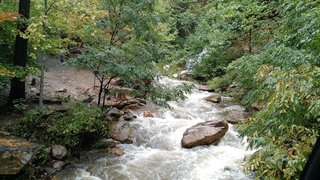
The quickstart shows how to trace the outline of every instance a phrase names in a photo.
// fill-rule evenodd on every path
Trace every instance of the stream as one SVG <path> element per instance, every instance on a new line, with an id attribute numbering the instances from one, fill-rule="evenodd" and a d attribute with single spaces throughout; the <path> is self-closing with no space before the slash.
<path id="1" fill-rule="evenodd" d="M 182 135 L 186 129 L 200 122 L 212 120 L 218 120 L 222 118 L 223 114 L 222 112 L 228 109 L 241 109 L 242 107 L 233 103 L 231 98 L 223 97 L 221 104 L 216 104 L 205 101 L 204 98 L 212 94 L 208 92 L 200 91 L 196 88 L 191 93 L 187 95 L 187 99 L 179 102 L 175 101 L 169 102 L 172 109 L 166 109 L 154 106 L 149 108 L 157 115 L 153 118 L 149 118 L 143 117 L 143 111 L 136 113 L 138 117 L 130 123 L 135 132 L 135 139 L 133 144 L 122 144 L 117 145 L 124 150 L 125 154 L 120 157 L 109 156 L 100 158 L 90 163 L 80 163 L 74 168 L 65 170 L 59 175 L 60 179 L 94 180 L 98 179 L 109 180 L 187 180 L 239 180 L 254 179 L 253 175 L 243 173 L 244 159 L 250 157 L 255 151 L 247 148 L 248 144 L 239 135 L 235 130 L 234 126 L 229 123 L 229 129 L 218 145 L 196 147 L 191 149 L 183 149 L 181 146 Z M 161 84 L 174 85 L 180 84 L 183 82 L 167 78 L 161 79 Z M 91 168 L 90 172 L 88 169 L 89 165 Z"/>

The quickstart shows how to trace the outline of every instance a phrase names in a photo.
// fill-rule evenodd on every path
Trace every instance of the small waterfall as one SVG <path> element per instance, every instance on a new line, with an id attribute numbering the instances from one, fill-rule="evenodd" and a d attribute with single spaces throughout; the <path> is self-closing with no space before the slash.
<path id="1" fill-rule="evenodd" d="M 67 170 L 64 174 L 62 179 L 94 180 L 98 179 L 109 180 L 190 180 L 242 180 L 253 179 L 254 177 L 244 173 L 243 172 L 244 159 L 252 155 L 255 151 L 247 149 L 248 144 L 241 138 L 232 125 L 229 126 L 229 130 L 217 146 L 202 146 L 189 149 L 183 149 L 180 144 L 184 131 L 188 128 L 200 122 L 211 120 L 220 120 L 223 109 L 242 108 L 237 105 L 230 105 L 230 102 L 227 103 L 215 104 L 207 102 L 202 99 L 211 93 L 195 90 L 191 94 L 187 95 L 187 99 L 183 101 L 178 101 L 168 102 L 173 109 L 166 109 L 158 107 L 155 118 L 149 118 L 143 117 L 142 112 L 137 113 L 138 118 L 130 123 L 135 131 L 135 140 L 133 144 L 124 144 L 118 145 L 125 151 L 125 155 L 118 157 L 104 157 L 95 161 L 90 174 L 86 169 L 90 166 L 87 164 L 79 164 L 76 168 Z M 170 85 L 183 83 L 183 82 L 167 78 L 163 78 L 159 83 Z M 230 98 L 223 98 L 223 101 L 230 101 Z"/>
<path id="2" fill-rule="evenodd" d="M 187 73 L 191 73 L 194 68 L 195 68 L 197 64 L 201 63 L 201 62 L 203 58 L 204 57 L 208 54 L 208 50 L 206 48 L 204 49 L 203 49 L 201 53 L 196 56 L 195 58 L 187 60 L 186 65 L 186 71 Z"/>

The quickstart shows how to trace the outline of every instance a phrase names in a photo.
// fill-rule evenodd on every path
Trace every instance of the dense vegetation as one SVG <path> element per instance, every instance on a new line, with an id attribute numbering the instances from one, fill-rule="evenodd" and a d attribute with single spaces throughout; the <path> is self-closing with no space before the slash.
<path id="1" fill-rule="evenodd" d="M 70 1 L 38 0 L 31 0 L 30 19 L 17 16 L 18 6 L 15 0 L 0 1 L 0 85 L 8 84 L 14 79 L 24 80 L 27 74 L 38 72 L 44 59 L 44 55 L 57 55 L 70 56 L 70 49 L 75 47 L 81 49 L 82 53 L 68 60 L 68 64 L 95 71 L 100 83 L 99 105 L 104 105 L 105 95 L 111 92 L 107 78 L 122 78 L 124 86 L 134 89 L 138 83 L 140 88 L 135 88 L 135 96 L 147 98 L 165 106 L 166 101 L 183 96 L 183 90 L 189 89 L 184 87 L 175 91 L 156 85 L 148 86 L 145 82 L 159 78 L 159 71 L 171 75 L 183 69 L 189 59 L 196 59 L 202 51 L 206 53 L 192 66 L 192 78 L 206 82 L 215 89 L 230 92 L 230 86 L 234 87 L 230 94 L 240 99 L 243 104 L 260 109 L 251 118 L 238 126 L 241 133 L 249 137 L 250 145 L 261 148 L 249 161 L 245 171 L 255 171 L 257 178 L 276 179 L 298 179 L 319 133 L 320 101 L 320 2 L 308 0 L 299 1 L 293 0 L 268 1 L 264 0 L 163 0 L 159 1 L 147 0 L 136 1 L 128 0 L 113 1 L 109 0 L 74 0 Z M 69 116 L 75 117 L 70 123 L 70 129 L 64 129 L 58 123 L 52 126 L 50 133 L 58 133 L 57 137 L 66 138 L 65 144 L 74 147 L 80 143 L 79 136 L 87 131 L 84 126 L 91 127 L 89 131 L 104 124 L 96 124 L 95 117 L 99 110 L 92 108 L 83 113 L 92 114 L 93 120 L 83 125 L 81 114 L 69 112 Z M 14 47 L 16 34 L 29 41 L 28 67 L 14 66 L 12 62 L 15 53 Z M 20 128 L 28 131 L 30 124 L 41 125 L 35 117 L 38 112 L 31 112 Z M 17 25 L 28 24 L 24 32 L 18 31 Z M 62 139 L 51 139 L 51 141 L 58 141 Z"/>
<path id="2" fill-rule="evenodd" d="M 319 132 L 320 103 L 319 94 L 320 66 L 319 53 L 320 42 L 319 21 L 320 3 L 313 1 L 258 1 L 242 0 L 240 1 L 217 1 L 209 2 L 203 7 L 205 11 L 193 13 L 198 19 L 194 32 L 186 38 L 187 49 L 195 49 L 191 52 L 197 53 L 196 49 L 202 49 L 207 48 L 209 53 L 197 66 L 193 71 L 194 76 L 202 76 L 205 80 L 211 78 L 208 83 L 214 88 L 225 90 L 232 85 L 237 87 L 232 90 L 232 94 L 240 98 L 243 104 L 252 105 L 260 109 L 252 118 L 240 125 L 239 129 L 243 135 L 247 135 L 252 146 L 261 148 L 253 157 L 248 164 L 246 171 L 255 171 L 258 178 L 275 179 L 282 178 L 287 179 L 299 177 Z"/>

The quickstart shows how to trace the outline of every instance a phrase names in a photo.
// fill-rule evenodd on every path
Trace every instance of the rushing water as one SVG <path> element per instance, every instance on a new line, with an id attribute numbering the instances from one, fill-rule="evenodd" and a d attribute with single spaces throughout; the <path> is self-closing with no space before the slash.
<path id="1" fill-rule="evenodd" d="M 202 99 L 211 93 L 194 90 L 185 101 L 177 102 L 170 102 L 172 109 L 165 109 L 157 107 L 152 108 L 156 114 L 156 118 L 147 118 L 143 117 L 142 112 L 137 114 L 138 118 L 130 123 L 135 131 L 136 138 L 133 144 L 122 144 L 118 146 L 125 150 L 125 155 L 118 157 L 104 157 L 97 160 L 90 164 L 81 164 L 76 168 L 68 170 L 62 175 L 63 179 L 96 180 L 94 179 L 119 180 L 174 180 L 181 179 L 204 180 L 229 180 L 253 179 L 253 177 L 243 173 L 242 170 L 244 163 L 244 159 L 252 154 L 254 150 L 247 150 L 247 145 L 239 136 L 232 125 L 229 126 L 229 130 L 217 146 L 203 146 L 190 149 L 185 149 L 181 148 L 181 141 L 184 131 L 188 128 L 200 122 L 211 120 L 219 120 L 223 111 L 227 109 L 242 108 L 231 104 L 230 99 L 225 97 L 222 104 L 215 104 L 207 102 Z M 161 80 L 163 84 L 178 84 L 182 82 L 165 78 Z M 87 171 L 89 165 L 94 167 Z"/>

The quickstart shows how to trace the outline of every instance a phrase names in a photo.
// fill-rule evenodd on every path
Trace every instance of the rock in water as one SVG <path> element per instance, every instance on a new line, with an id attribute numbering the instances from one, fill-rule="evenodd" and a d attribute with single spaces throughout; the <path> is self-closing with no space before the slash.
<path id="1" fill-rule="evenodd" d="M 129 112 L 125 114 L 120 118 L 123 118 L 123 120 L 129 121 L 135 118 L 137 118 L 137 116 L 130 112 Z"/>
<path id="2" fill-rule="evenodd" d="M 65 157 L 66 157 L 67 153 L 67 151 L 66 147 L 65 147 L 61 145 L 53 145 L 51 151 L 52 157 L 56 159 L 61 160 Z"/>
<path id="3" fill-rule="evenodd" d="M 205 98 L 205 100 L 206 100 L 210 102 L 216 103 L 220 103 L 221 101 L 221 95 L 217 93 L 214 93 L 210 96 Z"/>
<path id="4" fill-rule="evenodd" d="M 133 131 L 128 122 L 124 120 L 119 120 L 118 122 L 112 125 L 111 130 L 111 136 L 114 140 L 119 141 L 122 143 L 132 143 L 133 141 Z"/>
<path id="5" fill-rule="evenodd" d="M 209 87 L 205 85 L 200 85 L 198 89 L 201 91 L 214 92 L 215 90 L 214 89 Z"/>
<path id="6" fill-rule="evenodd" d="M 239 122 L 244 120 L 249 117 L 248 114 L 248 113 L 240 111 L 228 111 L 227 110 L 225 119 L 228 123 L 235 124 L 239 123 Z"/>
<path id="7" fill-rule="evenodd" d="M 13 137 L 0 137 L 0 175 L 13 175 L 19 173 L 20 170 L 27 164 L 28 164 L 35 154 L 37 149 L 37 145 L 28 141 L 21 139 Z"/>
<path id="8" fill-rule="evenodd" d="M 108 153 L 112 154 L 116 156 L 120 156 L 124 155 L 124 152 L 121 148 L 117 147 L 112 147 L 114 148 L 110 148 L 108 151 Z"/>
<path id="9" fill-rule="evenodd" d="M 228 123 L 225 121 L 213 122 L 215 121 L 208 121 L 206 122 L 200 123 L 187 129 L 183 136 L 182 141 L 181 139 L 181 144 L 183 148 L 191 148 L 197 146 L 204 145 L 217 144 L 220 139 L 224 136 L 228 129 Z"/>
<path id="10" fill-rule="evenodd" d="M 154 114 L 150 111 L 145 111 L 143 114 L 144 117 L 149 117 L 153 118 L 154 116 Z"/>

